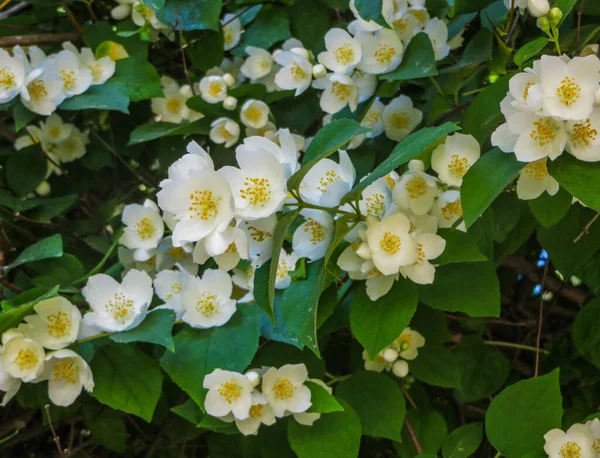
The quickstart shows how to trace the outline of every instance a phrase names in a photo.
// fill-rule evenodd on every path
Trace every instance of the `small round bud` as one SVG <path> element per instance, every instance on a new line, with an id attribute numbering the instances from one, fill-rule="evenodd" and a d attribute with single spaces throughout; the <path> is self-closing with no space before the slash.
<path id="1" fill-rule="evenodd" d="M 296 54 L 304 57 L 308 59 L 309 57 L 309 51 L 304 48 L 296 47 L 298 48 L 292 48 L 291 51 L 292 52 Z"/>
<path id="2" fill-rule="evenodd" d="M 408 167 L 409 170 L 413 170 L 424 171 L 425 167 L 424 168 L 424 163 L 420 160 L 418 160 L 414 159 L 409 162 Z"/>
<path id="3" fill-rule="evenodd" d="M 51 191 L 51 187 L 48 181 L 43 181 L 43 182 L 39 184 L 35 191 L 39 196 L 43 197 L 48 195 Z"/>
<path id="4" fill-rule="evenodd" d="M 229 110 L 234 110 L 237 106 L 237 98 L 236 98 L 232 96 L 228 96 L 224 99 L 223 104 L 223 108 Z"/>
<path id="5" fill-rule="evenodd" d="M 555 294 L 551 291 L 545 291 L 542 295 L 542 300 L 546 302 L 550 301 L 553 299 L 554 295 Z"/>
<path id="6" fill-rule="evenodd" d="M 580 286 L 582 284 L 582 280 L 578 277 L 574 275 L 570 277 L 570 280 L 571 284 L 576 287 Z"/>
<path id="7" fill-rule="evenodd" d="M 537 23 L 538 27 L 543 31 L 548 34 L 550 33 L 550 22 L 547 17 L 542 17 L 538 18 Z"/>
<path id="8" fill-rule="evenodd" d="M 314 65 L 312 69 L 312 73 L 314 78 L 321 78 L 325 76 L 327 72 L 325 67 L 321 64 L 316 64 L 318 65 Z"/>
<path id="9" fill-rule="evenodd" d="M 393 364 L 392 368 L 392 372 L 398 377 L 403 378 L 408 374 L 409 370 L 408 364 L 406 361 L 402 360 L 398 360 Z"/>
<path id="10" fill-rule="evenodd" d="M 407 383 L 411 384 L 415 382 L 415 378 L 411 375 L 410 375 L 406 377 L 405 380 Z"/>
<path id="11" fill-rule="evenodd" d="M 223 81 L 228 85 L 226 86 L 232 87 L 236 82 L 236 80 L 234 76 L 229 73 L 227 73 L 223 75 Z"/>
<path id="12" fill-rule="evenodd" d="M 557 26 L 561 19 L 562 19 L 563 15 L 562 11 L 558 7 L 554 7 L 549 10 L 547 16 L 551 24 Z"/>
<path id="13" fill-rule="evenodd" d="M 392 362 L 396 361 L 398 357 L 398 352 L 392 348 L 387 348 L 383 351 L 382 356 L 386 361 L 391 363 Z"/>
<path id="14" fill-rule="evenodd" d="M 255 371 L 250 371 L 245 374 L 245 375 L 247 379 L 248 379 L 252 386 L 252 387 L 256 387 L 260 382 L 260 375 Z"/>
<path id="15" fill-rule="evenodd" d="M 548 0 L 527 0 L 527 8 L 531 15 L 535 17 L 540 17 L 544 16 L 548 13 L 550 9 L 550 5 Z"/>

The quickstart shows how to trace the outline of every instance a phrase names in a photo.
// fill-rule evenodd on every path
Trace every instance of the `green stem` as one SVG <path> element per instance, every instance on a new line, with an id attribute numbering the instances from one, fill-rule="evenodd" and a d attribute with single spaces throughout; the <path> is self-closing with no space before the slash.
<path id="1" fill-rule="evenodd" d="M 442 88 L 437 81 L 434 76 L 430 76 L 429 78 L 430 80 L 437 90 L 437 91 L 446 102 L 447 104 L 452 106 L 453 105 L 449 99 L 447 97 Z"/>
<path id="2" fill-rule="evenodd" d="M 548 355 L 551 353 L 547 350 L 541 349 L 536 349 L 535 347 L 526 345 L 508 342 L 498 341 L 484 341 L 485 345 L 492 346 L 505 347 L 518 349 L 530 351 L 544 353 L 542 354 Z"/>
<path id="3" fill-rule="evenodd" d="M 351 217 L 354 219 L 365 221 L 364 216 L 349 212 L 337 209 L 338 208 L 330 208 L 312 204 L 302 201 L 298 201 L 300 202 L 285 204 L 288 206 L 296 206 L 302 208 L 314 209 L 323 211 L 332 212 L 343 215 Z"/>
<path id="4" fill-rule="evenodd" d="M 329 387 L 330 386 L 336 383 L 342 382 L 348 379 L 352 376 L 352 374 L 337 376 L 331 375 L 333 374 L 326 373 L 326 375 L 332 380 L 330 380 L 326 383 Z"/>
<path id="5" fill-rule="evenodd" d="M 114 250 L 118 245 L 123 231 L 119 230 L 115 235 L 115 239 L 104 256 L 98 264 L 88 273 L 79 279 L 72 283 L 72 285 L 76 285 L 85 282 L 90 276 L 94 275 L 100 271 L 108 260 Z"/>
<path id="6" fill-rule="evenodd" d="M 552 38 L 550 39 L 554 42 L 556 49 L 556 50 L 559 56 L 562 54 L 559 42 L 559 32 L 557 28 L 554 24 L 551 23 Z"/>

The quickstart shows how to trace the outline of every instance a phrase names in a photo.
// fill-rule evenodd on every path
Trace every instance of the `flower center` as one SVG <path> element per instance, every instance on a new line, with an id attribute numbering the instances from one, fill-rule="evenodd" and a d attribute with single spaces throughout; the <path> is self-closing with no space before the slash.
<path id="1" fill-rule="evenodd" d="M 407 114 L 405 113 L 394 113 L 391 117 L 391 123 L 394 128 L 399 129 L 403 129 L 408 127 L 409 120 Z"/>
<path id="2" fill-rule="evenodd" d="M 8 69 L 9 68 L 5 66 L 0 69 L 0 86 L 6 90 L 10 90 L 16 86 L 16 80 L 15 82 L 16 77 L 14 73 Z"/>
<path id="3" fill-rule="evenodd" d="M 269 179 L 265 178 L 250 177 L 246 177 L 244 183 L 245 188 L 240 190 L 240 196 L 252 205 L 263 204 L 271 199 L 271 188 Z"/>
<path id="4" fill-rule="evenodd" d="M 245 113 L 245 117 L 249 120 L 254 123 L 256 123 L 261 119 L 263 112 L 259 108 L 255 106 L 251 106 Z"/>
<path id="5" fill-rule="evenodd" d="M 593 446 L 594 450 L 598 453 L 600 453 L 600 438 L 595 438 L 594 441 Z"/>
<path id="6" fill-rule="evenodd" d="M 204 316 L 208 318 L 214 315 L 218 310 L 218 305 L 216 301 L 216 295 L 211 294 L 205 292 L 198 300 L 196 306 L 196 310 Z"/>
<path id="7" fill-rule="evenodd" d="M 389 254 L 392 255 L 396 254 L 400 249 L 402 244 L 399 236 L 395 234 L 389 232 L 385 232 L 383 237 L 380 241 L 380 245 L 383 250 Z"/>
<path id="8" fill-rule="evenodd" d="M 530 163 L 525 167 L 524 172 L 530 177 L 537 181 L 542 181 L 547 175 L 548 177 L 548 172 L 545 158 Z"/>
<path id="9" fill-rule="evenodd" d="M 32 370 L 37 366 L 38 362 L 38 358 L 36 354 L 32 350 L 26 349 L 20 349 L 18 352 L 14 362 L 20 369 L 22 371 Z"/>
<path id="10" fill-rule="evenodd" d="M 385 199 L 384 195 L 381 193 L 375 193 L 365 198 L 367 214 L 375 216 L 383 216 L 386 210 Z"/>
<path id="11" fill-rule="evenodd" d="M 396 49 L 386 44 L 381 44 L 377 50 L 374 54 L 375 59 L 382 64 L 388 65 L 396 54 Z"/>
<path id="12" fill-rule="evenodd" d="M 115 293 L 113 299 L 109 300 L 106 306 L 106 310 L 111 314 L 115 320 L 124 320 L 130 313 L 133 306 L 133 301 L 126 296 L 122 293 Z"/>
<path id="13" fill-rule="evenodd" d="M 426 194 L 427 190 L 427 184 L 423 177 L 419 175 L 417 175 L 411 179 L 407 182 L 406 186 L 410 199 L 415 199 L 422 196 Z"/>
<path id="14" fill-rule="evenodd" d="M 345 43 L 344 45 L 339 47 L 332 52 L 337 62 L 344 65 L 348 65 L 353 61 L 354 57 L 354 51 L 350 43 Z"/>
<path id="15" fill-rule="evenodd" d="M 402 18 L 395 20 L 393 24 L 396 29 L 401 32 L 403 32 L 407 31 L 408 23 L 408 22 L 406 19 Z"/>
<path id="16" fill-rule="evenodd" d="M 47 317 L 48 327 L 48 334 L 53 337 L 63 337 L 68 333 L 71 328 L 71 321 L 67 313 L 60 311 L 55 314 L 52 314 Z"/>
<path id="17" fill-rule="evenodd" d="M 310 233 L 311 239 L 310 237 L 310 242 L 314 245 L 325 240 L 325 229 L 323 225 L 313 219 L 308 218 L 305 224 L 304 232 Z"/>
<path id="18" fill-rule="evenodd" d="M 172 98 L 167 101 L 166 107 L 169 112 L 174 113 L 179 113 L 182 107 L 182 102 L 177 99 Z"/>
<path id="19" fill-rule="evenodd" d="M 580 98 L 581 88 L 577 83 L 576 85 L 575 79 L 570 77 L 566 77 L 561 81 L 561 85 L 555 90 L 560 101 L 563 105 L 570 106 L 576 102 Z"/>
<path id="20" fill-rule="evenodd" d="M 65 90 L 74 90 L 76 81 L 75 76 L 75 72 L 72 70 L 61 69 L 63 70 L 60 70 L 60 74 L 63 81 L 63 86 Z"/>
<path id="21" fill-rule="evenodd" d="M 462 212 L 461 203 L 460 199 L 453 202 L 449 202 L 440 209 L 445 220 L 451 220 L 456 217 L 456 218 L 462 216 Z"/>
<path id="22" fill-rule="evenodd" d="M 540 147 L 544 146 L 548 144 L 555 138 L 556 128 L 550 119 L 541 119 L 534 122 L 534 129 L 530 133 L 530 138 L 538 142 Z"/>
<path id="23" fill-rule="evenodd" d="M 295 63 L 290 67 L 290 71 L 295 81 L 301 81 L 305 79 L 306 77 L 306 72 L 296 63 Z"/>
<path id="24" fill-rule="evenodd" d="M 290 270 L 290 267 L 285 259 L 280 258 L 277 269 L 276 275 L 281 281 L 287 275 Z"/>
<path id="25" fill-rule="evenodd" d="M 527 82 L 524 88 L 523 95 L 523 100 L 525 100 L 526 101 L 529 95 L 529 92 L 530 88 L 536 83 L 531 82 Z"/>
<path id="26" fill-rule="evenodd" d="M 209 84 L 208 92 L 210 96 L 214 97 L 218 97 L 221 93 L 222 89 L 222 85 L 218 82 L 214 81 Z"/>
<path id="27" fill-rule="evenodd" d="M 61 131 L 60 127 L 56 126 L 49 129 L 49 135 L 50 137 L 55 139 L 59 137 L 61 133 Z"/>
<path id="28" fill-rule="evenodd" d="M 30 83 L 27 87 L 30 95 L 33 100 L 38 101 L 48 96 L 48 93 L 44 82 L 40 79 L 36 79 Z"/>
<path id="29" fill-rule="evenodd" d="M 387 184 L 390 188 L 392 190 L 394 189 L 396 185 L 396 181 L 389 175 L 387 175 L 383 178 L 385 178 Z"/>
<path id="30" fill-rule="evenodd" d="M 334 169 L 332 169 L 325 172 L 324 176 L 320 178 L 319 182 L 319 186 L 316 188 L 323 193 L 325 193 L 329 185 L 336 181 L 342 181 L 342 178 L 338 175 Z"/>
<path id="31" fill-rule="evenodd" d="M 286 379 L 279 379 L 274 385 L 273 390 L 275 394 L 276 399 L 281 400 L 285 400 L 291 398 L 294 394 L 296 388 L 293 383 Z"/>
<path id="32" fill-rule="evenodd" d="M 181 282 L 177 282 L 173 284 L 172 283 L 170 292 L 165 298 L 165 300 L 168 300 L 172 298 L 176 295 L 180 293 L 182 289 L 182 284 Z"/>
<path id="33" fill-rule="evenodd" d="M 598 130 L 592 127 L 590 119 L 579 122 L 574 125 L 572 129 L 571 136 L 574 142 L 580 144 L 587 146 L 596 139 L 598 134 Z"/>
<path id="34" fill-rule="evenodd" d="M 78 372 L 75 363 L 74 358 L 63 358 L 53 366 L 52 375 L 52 379 L 55 381 L 62 381 L 68 383 L 75 384 L 77 380 L 77 374 Z"/>
<path id="35" fill-rule="evenodd" d="M 396 338 L 395 345 L 403 351 L 407 350 L 411 346 L 412 342 L 412 338 L 411 334 L 407 333 L 400 335 L 397 339 Z"/>
<path id="36" fill-rule="evenodd" d="M 236 400 L 241 397 L 242 391 L 241 387 L 236 383 L 232 381 L 223 383 L 218 390 L 219 394 L 223 397 L 228 404 L 230 404 Z"/>
<path id="37" fill-rule="evenodd" d="M 249 412 L 249 416 L 252 418 L 262 418 L 263 414 L 264 404 L 258 404 L 251 406 Z"/>
<path id="38" fill-rule="evenodd" d="M 214 217 L 218 211 L 218 203 L 214 197 L 212 192 L 207 190 L 198 190 L 190 194 L 191 203 L 189 209 L 192 212 L 201 219 L 206 221 Z M 194 217 L 194 215 L 190 215 L 190 219 Z"/>
<path id="39" fill-rule="evenodd" d="M 448 166 L 448 168 L 451 174 L 459 178 L 461 178 L 466 174 L 468 170 L 470 165 L 468 159 L 464 157 L 460 157 L 458 154 L 454 154 L 450 163 Z"/>
<path id="40" fill-rule="evenodd" d="M 139 236 L 142 240 L 146 240 L 150 238 L 154 234 L 155 230 L 154 226 L 151 220 L 147 216 L 138 222 L 135 227 Z"/>
<path id="41" fill-rule="evenodd" d="M 569 441 L 562 445 L 559 452 L 559 456 L 562 458 L 581 458 L 582 454 L 582 449 L 580 445 L 575 442 Z"/>
<path id="42" fill-rule="evenodd" d="M 350 97 L 350 87 L 336 81 L 331 85 L 331 90 L 332 94 L 338 98 L 338 100 L 343 101 Z"/>
<path id="43" fill-rule="evenodd" d="M 102 73 L 101 67 L 100 64 L 96 63 L 88 66 L 88 67 L 91 71 L 94 78 L 96 79 L 101 77 Z"/>
<path id="44" fill-rule="evenodd" d="M 187 259 L 188 255 L 182 247 L 170 247 L 166 252 L 166 254 L 172 257 L 174 262 L 178 262 L 183 259 Z"/>
<path id="45" fill-rule="evenodd" d="M 251 225 L 250 226 L 248 222 L 245 222 L 245 223 L 250 234 L 250 237 L 256 242 L 262 243 L 266 240 L 271 238 L 272 236 L 273 235 L 269 232 L 261 230 L 256 227 Z"/>
<path id="46" fill-rule="evenodd" d="M 234 40 L 234 32 L 228 27 L 223 28 L 224 43 L 228 45 L 232 43 Z"/>
<path id="47" fill-rule="evenodd" d="M 362 125 L 368 127 L 372 126 L 378 122 L 380 118 L 380 113 L 376 111 L 370 110 L 367 114 L 363 119 L 362 121 Z"/>

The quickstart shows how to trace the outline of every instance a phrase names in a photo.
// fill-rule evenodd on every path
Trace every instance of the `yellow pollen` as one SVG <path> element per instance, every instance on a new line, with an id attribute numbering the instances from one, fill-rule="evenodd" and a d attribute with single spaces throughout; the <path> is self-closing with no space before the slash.
<path id="1" fill-rule="evenodd" d="M 389 232 L 385 232 L 383 237 L 380 241 L 380 245 L 383 250 L 389 254 L 392 255 L 396 254 L 400 249 L 402 244 L 399 236 Z"/>
<path id="2" fill-rule="evenodd" d="M 92 64 L 87 67 L 91 70 L 91 71 L 94 78 L 100 78 L 102 74 L 102 72 L 100 64 L 96 63 L 97 64 Z"/>
<path id="3" fill-rule="evenodd" d="M 541 119 L 533 123 L 535 127 L 530 133 L 530 138 L 538 142 L 540 147 L 544 146 L 548 144 L 555 138 L 556 128 L 550 119 Z"/>
<path id="4" fill-rule="evenodd" d="M 225 253 L 236 253 L 238 252 L 237 245 L 233 242 L 231 243 L 230 243 Z"/>
<path id="5" fill-rule="evenodd" d="M 462 216 L 462 211 L 460 198 L 455 201 L 453 202 L 448 202 L 445 206 L 441 208 L 442 216 L 443 214 L 444 219 L 449 220 Z"/>
<path id="6" fill-rule="evenodd" d="M 60 70 L 60 74 L 63 81 L 63 86 L 65 90 L 74 90 L 76 81 L 75 76 L 75 72 L 72 70 L 61 69 L 63 70 Z"/>
<path id="7" fill-rule="evenodd" d="M 420 243 L 418 243 L 417 246 L 417 261 L 413 264 L 417 264 L 417 263 L 426 259 L 426 257 L 425 253 L 423 249 L 423 245 Z"/>
<path id="8" fill-rule="evenodd" d="M 261 243 L 268 239 L 272 238 L 272 234 L 269 232 L 261 230 L 256 227 L 251 225 L 246 221 L 245 223 L 250 234 L 250 237 L 255 241 Z"/>
<path id="9" fill-rule="evenodd" d="M 154 12 L 153 9 L 147 6 L 140 4 L 139 4 L 135 6 L 135 9 L 146 21 L 152 18 Z"/>
<path id="10" fill-rule="evenodd" d="M 280 379 L 273 385 L 273 390 L 275 394 L 276 399 L 281 400 L 285 400 L 291 398 L 294 394 L 296 388 L 293 383 L 286 379 Z"/>
<path id="11" fill-rule="evenodd" d="M 71 327 L 71 321 L 67 313 L 59 311 L 57 313 L 49 315 L 46 319 L 48 323 L 48 334 L 53 337 L 63 337 L 70 331 Z"/>
<path id="12" fill-rule="evenodd" d="M 598 453 L 600 453 L 600 438 L 595 438 L 594 441 L 593 446 L 594 450 Z"/>
<path id="13" fill-rule="evenodd" d="M 257 66 L 263 70 L 269 69 L 271 65 L 269 61 L 269 60 L 262 58 L 264 59 L 260 59 Z"/>
<path id="14" fill-rule="evenodd" d="M 301 68 L 299 64 L 295 63 L 290 67 L 290 71 L 295 81 L 300 81 L 305 79 L 307 75 L 305 71 Z"/>
<path id="15" fill-rule="evenodd" d="M 5 67 L 0 68 L 0 87 L 6 90 L 9 90 L 16 87 L 16 77 L 14 73 L 10 71 L 8 67 L 4 66 Z"/>
<path id="16" fill-rule="evenodd" d="M 383 273 L 376 268 L 372 268 L 367 274 L 368 277 L 382 277 L 383 275 Z"/>
<path id="17" fill-rule="evenodd" d="M 570 441 L 565 443 L 564 443 L 560 449 L 559 454 L 561 458 L 582 458 L 582 447 L 575 442 Z"/>
<path id="18" fill-rule="evenodd" d="M 310 233 L 311 239 L 310 237 L 310 242 L 314 245 L 325 240 L 326 235 L 324 226 L 315 220 L 310 218 L 308 218 L 305 224 L 304 232 Z"/>
<path id="19" fill-rule="evenodd" d="M 252 418 L 262 418 L 263 414 L 264 404 L 258 404 L 251 406 L 249 412 L 249 416 Z"/>
<path id="20" fill-rule="evenodd" d="M 21 371 L 25 371 L 33 369 L 37 366 L 38 362 L 38 358 L 35 353 L 31 350 L 27 349 L 20 349 L 18 352 L 14 362 L 20 369 Z"/>
<path id="21" fill-rule="evenodd" d="M 548 171 L 546 163 L 546 158 L 544 158 L 527 164 L 523 171 L 528 176 L 532 178 L 537 181 L 541 181 L 548 176 Z"/>
<path id="22" fill-rule="evenodd" d="M 566 77 L 561 81 L 561 85 L 556 90 L 557 95 L 560 101 L 563 105 L 570 106 L 572 105 L 580 98 L 581 88 L 577 83 L 576 85 L 575 79 L 570 77 Z"/>
<path id="23" fill-rule="evenodd" d="M 416 175 L 406 183 L 406 189 L 409 195 L 409 199 L 415 199 L 421 197 L 425 195 L 427 191 L 427 184 L 424 178 L 420 175 Z"/>
<path id="24" fill-rule="evenodd" d="M 44 81 L 37 79 L 28 84 L 27 88 L 31 98 L 36 101 L 41 100 L 49 95 L 48 94 Z"/>
<path id="25" fill-rule="evenodd" d="M 369 127 L 373 126 L 375 124 L 379 121 L 380 117 L 380 112 L 370 110 L 367 114 L 363 119 L 361 124 L 364 126 Z"/>
<path id="26" fill-rule="evenodd" d="M 174 262 L 178 262 L 183 259 L 187 259 L 188 255 L 182 247 L 172 247 L 166 250 L 166 254 L 172 257 Z"/>
<path id="27" fill-rule="evenodd" d="M 112 314 L 113 318 L 116 320 L 125 320 L 130 313 L 133 306 L 133 301 L 126 296 L 122 293 L 115 293 L 113 299 L 109 300 L 106 306 L 107 312 Z"/>
<path id="28" fill-rule="evenodd" d="M 218 82 L 214 81 L 209 84 L 208 92 L 211 97 L 218 97 L 221 93 L 222 89 L 222 85 Z"/>
<path id="29" fill-rule="evenodd" d="M 350 97 L 350 87 L 336 81 L 331 85 L 331 90 L 332 94 L 338 98 L 338 100 L 343 101 Z"/>
<path id="30" fill-rule="evenodd" d="M 394 27 L 401 32 L 403 32 L 407 31 L 408 23 L 409 22 L 405 19 L 401 18 L 393 22 Z"/>
<path id="31" fill-rule="evenodd" d="M 374 56 L 377 61 L 382 64 L 389 65 L 396 53 L 396 49 L 386 44 L 381 44 L 375 53 Z"/>
<path id="32" fill-rule="evenodd" d="M 392 191 L 395 187 L 396 185 L 396 181 L 390 176 L 388 175 L 384 177 L 386 181 L 386 182 Z"/>
<path id="33" fill-rule="evenodd" d="M 179 113 L 179 112 L 182 108 L 182 104 L 180 100 L 173 98 L 169 98 L 166 104 L 167 111 L 168 111 L 172 113 Z"/>
<path id="34" fill-rule="evenodd" d="M 317 186 L 317 189 L 322 192 L 325 193 L 329 185 L 336 181 L 342 181 L 342 178 L 338 175 L 334 169 L 326 171 L 324 176 L 319 180 L 319 186 Z"/>
<path id="35" fill-rule="evenodd" d="M 411 10 L 410 12 L 418 21 L 422 23 L 426 22 L 427 18 L 427 12 L 422 10 Z"/>
<path id="36" fill-rule="evenodd" d="M 263 113 L 260 108 L 259 108 L 255 106 L 249 106 L 251 107 L 247 109 L 245 113 L 245 117 L 252 122 L 255 123 L 259 122 L 263 114 Z"/>
<path id="37" fill-rule="evenodd" d="M 165 300 L 169 300 L 181 292 L 182 288 L 182 283 L 180 282 L 176 282 L 171 286 L 171 290 L 169 294 L 165 297 Z"/>
<path id="38" fill-rule="evenodd" d="M 399 129 L 403 129 L 408 127 L 409 119 L 406 113 L 394 113 L 391 117 L 391 123 L 394 128 Z"/>
<path id="39" fill-rule="evenodd" d="M 395 346 L 403 350 L 409 349 L 412 343 L 412 335 L 409 333 L 403 333 L 397 338 L 395 342 Z"/>
<path id="40" fill-rule="evenodd" d="M 190 218 L 197 216 L 204 221 L 209 220 L 215 216 L 218 212 L 218 202 L 214 197 L 212 192 L 207 190 L 198 190 L 190 194 L 190 204 L 189 211 L 193 213 Z"/>
<path id="41" fill-rule="evenodd" d="M 55 381 L 61 381 L 72 384 L 76 384 L 78 371 L 75 362 L 75 358 L 63 358 L 53 366 L 52 373 L 52 379 Z"/>
<path id="42" fill-rule="evenodd" d="M 218 131 L 225 140 L 228 140 L 233 138 L 233 136 L 227 129 L 225 121 L 224 123 L 223 123 L 219 126 Z"/>
<path id="43" fill-rule="evenodd" d="M 454 154 L 450 163 L 448 166 L 448 168 L 451 174 L 461 179 L 467 172 L 470 166 L 468 159 L 464 157 L 460 157 L 458 154 Z"/>
<path id="44" fill-rule="evenodd" d="M 196 304 L 196 311 L 200 312 L 203 315 L 208 318 L 215 314 L 218 310 L 218 305 L 216 301 L 216 295 L 211 294 L 207 293 L 203 293 L 201 297 L 198 300 Z"/>
<path id="45" fill-rule="evenodd" d="M 219 394 L 223 397 L 228 404 L 230 404 L 235 401 L 241 396 L 242 392 L 241 388 L 236 382 L 230 381 L 224 383 L 220 386 L 218 390 Z"/>
<path id="46" fill-rule="evenodd" d="M 53 138 L 56 138 L 60 136 L 61 132 L 61 131 L 60 127 L 54 126 L 56 127 L 52 127 L 49 131 L 49 136 Z"/>
<path id="47" fill-rule="evenodd" d="M 240 190 L 240 196 L 252 205 L 263 204 L 271 199 L 271 187 L 269 179 L 265 178 L 249 177 L 245 177 L 244 188 Z"/>
<path id="48" fill-rule="evenodd" d="M 147 216 L 138 222 L 134 227 L 135 227 L 139 236 L 142 240 L 146 240 L 150 238 L 154 234 L 155 230 L 154 226 L 151 220 Z"/>
<path id="49" fill-rule="evenodd" d="M 225 44 L 229 44 L 233 42 L 234 38 L 234 34 L 233 30 L 228 27 L 224 27 L 223 30 L 224 42 Z"/>
<path id="50" fill-rule="evenodd" d="M 343 46 L 339 47 L 332 52 L 338 64 L 348 65 L 353 61 L 354 57 L 354 51 L 350 43 L 345 43 Z"/>
<path id="51" fill-rule="evenodd" d="M 529 92 L 530 88 L 536 83 L 531 82 L 527 82 L 524 89 L 523 95 L 523 99 L 526 101 L 529 95 Z"/>
<path id="52" fill-rule="evenodd" d="M 290 270 L 290 267 L 285 259 L 280 258 L 277 269 L 276 275 L 280 280 L 284 279 Z"/>
<path id="53" fill-rule="evenodd" d="M 587 146 L 596 139 L 598 134 L 598 130 L 592 127 L 590 119 L 586 119 L 588 120 L 578 122 L 574 125 L 572 129 L 571 136 L 574 142 L 580 144 Z"/>
<path id="54" fill-rule="evenodd" d="M 365 199 L 367 214 L 375 216 L 382 216 L 385 212 L 386 208 L 385 201 L 385 196 L 381 193 L 375 193 Z"/>

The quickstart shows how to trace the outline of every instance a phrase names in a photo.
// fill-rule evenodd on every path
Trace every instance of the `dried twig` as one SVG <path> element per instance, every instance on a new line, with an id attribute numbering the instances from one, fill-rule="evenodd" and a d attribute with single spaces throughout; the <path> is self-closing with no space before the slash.
<path id="1" fill-rule="evenodd" d="M 12 47 L 18 45 L 24 46 L 44 44 L 53 43 L 57 43 L 67 41 L 74 41 L 79 40 L 80 36 L 78 33 L 70 32 L 68 33 L 51 33 L 43 34 L 21 35 L 17 35 L 2 37 L 0 37 L 0 47 Z"/>
<path id="2" fill-rule="evenodd" d="M 577 24 L 576 41 L 576 45 L 575 52 L 579 54 L 580 48 L 580 41 L 581 25 L 581 21 L 583 13 L 584 6 L 585 4 L 585 0 L 581 0 L 581 2 L 577 15 Z"/>
<path id="3" fill-rule="evenodd" d="M 53 425 L 50 413 L 50 406 L 48 403 L 45 407 L 48 423 L 54 439 L 54 441 L 58 450 L 59 454 L 60 457 L 64 457 L 66 456 L 62 447 L 60 439 L 57 435 Z"/>
<path id="4" fill-rule="evenodd" d="M 416 451 L 417 455 L 420 455 L 422 453 L 422 449 L 417 437 L 412 426 L 407 418 L 404 418 L 404 423 L 413 443 Z"/>
<path id="5" fill-rule="evenodd" d="M 584 235 L 588 233 L 590 228 L 593 224 L 600 216 L 600 212 L 599 212 L 586 224 L 580 234 L 574 239 L 573 243 L 577 243 Z"/>

